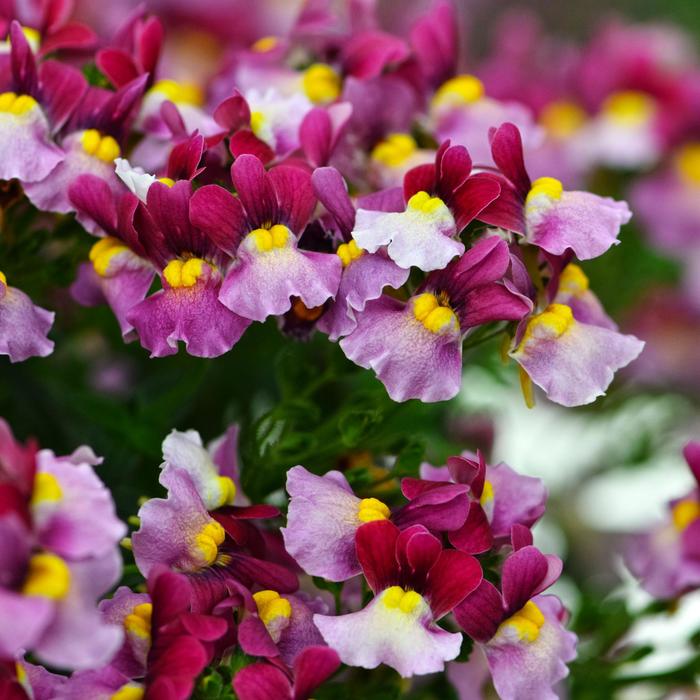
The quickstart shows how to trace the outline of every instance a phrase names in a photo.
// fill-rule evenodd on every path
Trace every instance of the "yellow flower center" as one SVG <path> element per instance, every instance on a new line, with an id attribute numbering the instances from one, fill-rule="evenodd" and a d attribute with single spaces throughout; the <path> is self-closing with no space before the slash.
<path id="1" fill-rule="evenodd" d="M 175 182 L 174 180 L 168 177 L 159 177 L 161 178 L 157 178 L 157 181 L 165 185 L 170 188 L 174 186 Z"/>
<path id="2" fill-rule="evenodd" d="M 302 79 L 302 83 L 304 91 L 309 99 L 314 103 L 328 103 L 338 98 L 341 92 L 342 83 L 341 76 L 329 65 L 322 63 L 315 63 L 305 70 Z"/>
<path id="3" fill-rule="evenodd" d="M 358 511 L 357 516 L 360 521 L 364 523 L 381 520 L 387 520 L 390 516 L 390 510 L 387 505 L 378 499 L 374 498 L 365 498 L 360 501 L 358 505 Z"/>
<path id="4" fill-rule="evenodd" d="M 552 102 L 545 106 L 540 115 L 539 121 L 549 134 L 554 137 L 563 139 L 571 136 L 582 127 L 586 120 L 587 116 L 585 111 L 578 105 L 572 101 L 564 100 L 559 100 Z"/>
<path id="5" fill-rule="evenodd" d="M 407 203 L 408 208 L 428 214 L 432 213 L 441 207 L 446 206 L 443 201 L 438 197 L 431 197 L 426 191 L 419 191 L 410 198 Z"/>
<path id="6" fill-rule="evenodd" d="M 3 285 L 7 286 L 7 279 L 5 274 L 1 271 L 0 272 L 0 281 Z"/>
<path id="7" fill-rule="evenodd" d="M 167 99 L 177 104 L 188 104 L 196 106 L 201 106 L 204 102 L 204 96 L 200 87 L 194 83 L 184 82 L 180 82 L 170 79 L 164 79 L 157 82 L 150 90 L 154 92 L 158 92 Z"/>
<path id="8" fill-rule="evenodd" d="M 236 485 L 230 477 L 222 476 L 218 476 L 217 480 L 221 494 L 220 503 L 216 506 L 217 508 L 226 505 L 230 505 L 234 503 L 236 492 Z"/>
<path id="9" fill-rule="evenodd" d="M 573 314 L 569 306 L 555 303 L 550 305 L 542 312 L 536 315 L 529 321 L 522 341 L 520 347 L 534 336 L 541 337 L 548 339 L 555 339 L 561 336 L 573 325 L 574 321 Z"/>
<path id="10" fill-rule="evenodd" d="M 347 243 L 342 243 L 338 248 L 336 252 L 340 258 L 344 267 L 349 266 L 351 262 L 359 258 L 363 255 L 364 251 L 359 247 L 354 239 L 352 239 Z"/>
<path id="11" fill-rule="evenodd" d="M 639 126 L 649 121 L 654 115 L 656 111 L 656 105 L 654 99 L 645 93 L 630 90 L 611 94 L 604 102 L 602 108 L 603 113 L 611 120 L 621 126 Z"/>
<path id="12" fill-rule="evenodd" d="M 28 94 L 18 95 L 13 92 L 5 92 L 0 94 L 0 112 L 3 112 L 18 116 L 24 115 L 38 105 L 37 101 Z"/>
<path id="13" fill-rule="evenodd" d="M 265 115 L 260 111 L 252 111 L 250 118 L 251 129 L 256 136 L 262 139 L 261 132 L 265 124 Z"/>
<path id="14" fill-rule="evenodd" d="M 372 159 L 388 167 L 396 167 L 400 166 L 404 163 L 414 154 L 417 149 L 417 144 L 411 135 L 402 133 L 393 133 L 376 145 L 372 151 L 371 156 Z"/>
<path id="15" fill-rule="evenodd" d="M 425 604 L 423 597 L 415 591 L 411 590 L 406 590 L 399 586 L 391 586 L 381 593 L 381 602 L 387 608 L 409 615 L 415 613 L 417 610 L 422 609 Z"/>
<path id="16" fill-rule="evenodd" d="M 575 296 L 579 296 L 589 289 L 589 280 L 581 268 L 573 263 L 569 263 L 560 275 L 559 287 L 559 291 Z"/>
<path id="17" fill-rule="evenodd" d="M 535 180 L 532 184 L 531 188 L 526 197 L 526 206 L 532 203 L 532 201 L 541 197 L 545 197 L 550 200 L 559 200 L 563 193 L 563 185 L 559 180 L 549 177 L 542 177 Z"/>
<path id="18" fill-rule="evenodd" d="M 528 601 L 522 609 L 506 620 L 500 625 L 497 633 L 501 632 L 510 637 L 513 631 L 519 640 L 528 643 L 534 642 L 539 636 L 541 629 L 545 622 L 544 616 L 536 604 L 532 601 Z"/>
<path id="19" fill-rule="evenodd" d="M 483 487 L 482 494 L 480 498 L 480 505 L 483 507 L 487 507 L 493 502 L 494 498 L 494 489 L 492 483 L 486 480 Z"/>
<path id="20" fill-rule="evenodd" d="M 112 258 L 119 253 L 129 250 L 127 246 L 117 238 L 108 236 L 100 239 L 93 245 L 89 253 L 89 257 L 97 274 L 103 277 L 106 276 Z"/>
<path id="21" fill-rule="evenodd" d="M 436 92 L 432 100 L 433 106 L 457 106 L 461 105 L 472 104 L 480 100 L 485 95 L 485 89 L 483 83 L 475 76 L 466 74 L 455 77 L 445 82 Z"/>
<path id="22" fill-rule="evenodd" d="M 150 639 L 151 635 L 152 607 L 152 603 L 143 603 L 135 606 L 130 614 L 125 617 L 123 622 L 126 632 L 145 639 Z"/>
<path id="23" fill-rule="evenodd" d="M 225 530 L 217 521 L 213 520 L 204 526 L 200 532 L 195 536 L 194 541 L 195 547 L 199 550 L 204 566 L 212 565 L 216 559 L 218 554 L 218 548 L 223 542 L 225 538 Z"/>
<path id="24" fill-rule="evenodd" d="M 140 684 L 132 683 L 127 683 L 111 696 L 110 700 L 142 700 L 146 690 Z"/>
<path id="25" fill-rule="evenodd" d="M 83 132 L 81 139 L 83 150 L 88 154 L 108 163 L 113 162 L 121 153 L 119 145 L 115 139 L 108 135 L 103 136 L 97 129 L 89 129 Z"/>
<path id="26" fill-rule="evenodd" d="M 58 481 L 53 474 L 45 472 L 38 472 L 35 477 L 30 505 L 35 506 L 40 503 L 45 502 L 55 502 L 60 500 L 62 496 L 62 491 Z"/>
<path id="27" fill-rule="evenodd" d="M 208 264 L 202 258 L 193 257 L 185 261 L 178 259 L 173 260 L 168 263 L 163 271 L 163 276 L 171 288 L 187 288 L 195 285 L 204 272 Z"/>
<path id="28" fill-rule="evenodd" d="M 252 44 L 251 49 L 252 51 L 260 53 L 266 53 L 274 49 L 278 45 L 279 41 L 277 37 L 273 36 L 266 36 L 260 38 Z"/>
<path id="29" fill-rule="evenodd" d="M 253 594 L 253 598 L 256 604 L 259 617 L 267 627 L 273 621 L 278 618 L 290 619 L 292 611 L 290 602 L 286 599 L 281 597 L 278 592 L 271 590 L 264 590 Z"/>
<path id="30" fill-rule="evenodd" d="M 685 144 L 677 153 L 675 157 L 675 161 L 676 169 L 681 178 L 688 184 L 694 186 L 700 186 L 700 142 Z"/>
<path id="31" fill-rule="evenodd" d="M 695 499 L 689 498 L 680 501 L 672 508 L 672 519 L 674 527 L 680 532 L 684 530 L 696 520 L 700 517 L 700 502 Z"/>
<path id="32" fill-rule="evenodd" d="M 431 293 L 423 293 L 413 299 L 413 312 L 416 319 L 421 322 L 426 329 L 435 334 L 443 334 L 450 330 L 459 328 L 459 323 L 456 315 L 448 305 L 441 305 L 437 297 Z"/>
<path id="33" fill-rule="evenodd" d="M 38 596 L 54 600 L 59 600 L 65 597 L 69 591 L 71 579 L 71 573 L 65 561 L 56 555 L 49 553 L 34 554 L 30 559 L 27 573 L 22 590 L 25 595 L 32 596 Z"/>
<path id="34" fill-rule="evenodd" d="M 247 238 L 253 241 L 256 248 L 259 252 L 269 252 L 275 249 L 279 249 L 287 247 L 289 241 L 292 233 L 285 225 L 277 224 L 269 228 L 262 228 L 256 229 L 249 233 Z"/>

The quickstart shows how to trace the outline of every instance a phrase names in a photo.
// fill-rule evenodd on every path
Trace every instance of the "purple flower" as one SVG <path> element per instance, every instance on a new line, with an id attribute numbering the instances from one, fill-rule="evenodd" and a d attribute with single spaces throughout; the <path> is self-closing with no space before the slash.
<path id="1" fill-rule="evenodd" d="M 393 400 L 401 402 L 415 397 L 427 402 L 447 400 L 456 395 L 461 385 L 462 365 L 462 339 L 472 327 L 497 320 L 519 320 L 529 311 L 530 305 L 520 295 L 511 291 L 501 282 L 511 262 L 507 246 L 499 237 L 494 236 L 479 241 L 459 259 L 452 262 L 445 270 L 431 273 L 407 302 L 384 296 L 367 304 L 363 312 L 357 314 L 357 328 L 339 344 L 349 359 L 361 366 L 373 369 Z"/>
<path id="2" fill-rule="evenodd" d="M 673 598 L 700 586 L 700 442 L 689 442 L 684 449 L 684 455 L 696 482 L 696 487 L 687 495 L 669 503 L 670 517 L 647 533 L 631 537 L 626 555 L 626 561 L 632 573 L 640 579 L 642 587 L 657 598 Z"/>
<path id="3" fill-rule="evenodd" d="M 454 659 L 459 653 L 462 641 L 461 635 L 447 632 L 436 624 L 478 586 L 482 578 L 481 568 L 476 559 L 456 550 L 443 550 L 440 541 L 421 525 L 414 525 L 401 532 L 392 522 L 384 520 L 365 524 L 356 532 L 357 553 L 365 578 L 375 597 L 365 608 L 357 612 L 339 616 L 315 615 L 314 620 L 324 639 L 345 664 L 372 669 L 385 662 L 404 677 L 441 671 L 445 662 Z"/>
<path id="4" fill-rule="evenodd" d="M 568 674 L 566 663 L 575 658 L 576 636 L 564 629 L 566 613 L 560 601 L 554 596 L 538 595 L 557 579 L 561 571 L 561 561 L 552 555 L 545 556 L 529 544 L 509 555 L 503 566 L 500 591 L 486 579 L 456 607 L 455 616 L 459 624 L 484 652 L 497 693 L 504 700 L 557 700 L 552 686 Z"/>

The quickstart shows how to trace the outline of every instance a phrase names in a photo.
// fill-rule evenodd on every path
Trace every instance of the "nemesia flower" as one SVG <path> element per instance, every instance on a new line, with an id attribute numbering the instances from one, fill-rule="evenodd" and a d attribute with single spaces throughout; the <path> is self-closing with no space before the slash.
<path id="1" fill-rule="evenodd" d="M 0 354 L 8 355 L 11 362 L 20 362 L 30 357 L 37 356 L 45 357 L 53 352 L 54 343 L 46 337 L 53 323 L 54 313 L 33 304 L 30 298 L 20 289 L 8 285 L 6 275 L 0 271 Z"/>
<path id="2" fill-rule="evenodd" d="M 684 497 L 674 500 L 669 504 L 670 518 L 651 529 L 648 533 L 636 535 L 630 538 L 626 554 L 626 562 L 633 574 L 640 579 L 642 587 L 657 598 L 673 598 L 700 585 L 700 442 L 689 442 L 683 452 L 697 486 Z"/>
<path id="3" fill-rule="evenodd" d="M 334 650 L 324 646 L 312 646 L 302 651 L 294 662 L 291 677 L 288 670 L 272 664 L 257 663 L 246 666 L 235 675 L 232 686 L 240 700 L 308 700 L 312 692 L 332 675 L 340 665 L 338 655 Z"/>
<path id="4" fill-rule="evenodd" d="M 286 550 L 308 574 L 334 581 L 343 581 L 361 572 L 355 548 L 356 533 L 363 524 L 371 521 L 391 519 L 395 525 L 405 528 L 417 523 L 436 531 L 446 531 L 459 528 L 464 522 L 468 505 L 467 488 L 458 484 L 443 485 L 415 498 L 408 504 L 392 512 L 385 503 L 374 497 L 361 499 L 355 495 L 342 472 L 331 471 L 322 476 L 314 475 L 301 466 L 295 466 L 287 472 L 287 489 L 290 499 L 287 515 L 287 527 L 281 529 Z"/>
<path id="5" fill-rule="evenodd" d="M 219 296 L 222 305 L 246 319 L 262 321 L 271 315 L 281 315 L 292 307 L 292 297 L 298 297 L 309 310 L 320 305 L 335 296 L 340 282 L 342 263 L 337 256 L 298 249 L 298 240 L 316 203 L 308 172 L 296 167 L 278 166 L 266 172 L 261 161 L 251 154 L 238 157 L 232 168 L 232 179 L 239 197 L 234 197 L 223 188 L 215 185 L 200 188 L 192 198 L 191 221 L 236 260 L 226 275 Z"/>
<path id="6" fill-rule="evenodd" d="M 375 596 L 367 606 L 358 612 L 337 616 L 315 615 L 314 620 L 326 642 L 337 651 L 341 661 L 349 665 L 375 669 L 381 662 L 389 665 L 405 677 L 444 670 L 444 662 L 454 659 L 459 653 L 462 641 L 461 635 L 447 632 L 435 624 L 476 589 L 482 578 L 481 569 L 476 559 L 456 550 L 443 550 L 439 540 L 421 525 L 413 525 L 402 532 L 393 523 L 383 520 L 364 524 L 356 533 L 357 555 L 368 584 Z"/>
<path id="7" fill-rule="evenodd" d="M 524 164 L 521 136 L 514 124 L 506 123 L 493 131 L 491 137 L 493 158 L 504 177 L 500 198 L 480 213 L 481 220 L 496 226 L 501 226 L 525 237 L 526 241 L 552 255 L 559 256 L 571 251 L 580 260 L 595 258 L 616 244 L 620 226 L 628 222 L 631 217 L 627 204 L 585 192 L 566 192 L 557 179 L 545 177 L 531 183 Z"/>
<path id="8" fill-rule="evenodd" d="M 515 551 L 504 562 L 501 579 L 501 592 L 489 581 L 483 580 L 475 591 L 466 597 L 455 609 L 455 617 L 458 623 L 477 644 L 476 655 L 481 650 L 485 655 L 496 691 L 503 700 L 555 700 L 558 696 L 551 687 L 568 674 L 566 663 L 575 658 L 576 635 L 565 630 L 566 611 L 556 596 L 538 595 L 553 583 L 561 573 L 561 560 L 551 555 L 545 556 L 529 543 Z"/>
<path id="9" fill-rule="evenodd" d="M 366 304 L 364 311 L 357 313 L 357 328 L 339 343 L 347 357 L 360 366 L 373 369 L 393 400 L 401 402 L 415 397 L 427 402 L 447 400 L 456 395 L 461 385 L 462 367 L 462 340 L 472 327 L 498 320 L 519 320 L 531 310 L 528 301 L 501 283 L 511 262 L 506 243 L 495 235 L 478 242 L 460 258 L 454 261 L 444 270 L 431 273 L 406 303 L 385 295 Z"/>
<path id="10" fill-rule="evenodd" d="M 406 270 L 414 265 L 425 271 L 442 269 L 456 256 L 464 253 L 464 245 L 458 238 L 461 231 L 484 209 L 497 198 L 500 190 L 496 180 L 486 176 L 470 176 L 471 158 L 463 146 L 451 146 L 446 141 L 436 154 L 435 163 L 416 167 L 404 177 L 404 195 L 407 208 L 402 212 L 379 212 L 361 208 L 357 209 L 352 236 L 359 248 L 373 253 L 386 244 L 389 257 Z"/>
<path id="11" fill-rule="evenodd" d="M 0 424 L 3 435 L 0 459 L 0 483 L 3 495 L 3 506 L 0 518 L 0 538 L 3 542 L 0 586 L 0 658 L 14 659 L 27 650 L 44 662 L 62 668 L 90 668 L 107 662 L 122 644 L 121 629 L 103 622 L 95 605 L 98 598 L 115 584 L 122 571 L 117 545 L 126 528 L 116 517 L 112 498 L 94 473 L 93 467 L 101 461 L 86 446 L 65 457 L 57 457 L 47 449 L 35 454 L 31 447 L 24 449 L 15 443 L 5 421 Z"/>

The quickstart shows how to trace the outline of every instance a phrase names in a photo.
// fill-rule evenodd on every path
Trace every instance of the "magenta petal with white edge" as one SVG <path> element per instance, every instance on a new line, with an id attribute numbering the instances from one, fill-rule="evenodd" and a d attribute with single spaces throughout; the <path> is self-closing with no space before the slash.
<path id="1" fill-rule="evenodd" d="M 287 477 L 287 491 L 290 496 L 286 528 L 281 528 L 286 550 L 308 574 L 334 581 L 343 581 L 360 573 L 361 569 L 355 551 L 355 532 L 362 523 L 358 517 L 360 499 L 355 496 L 341 472 L 330 472 L 322 477 L 308 472 L 304 467 L 296 466 L 289 470 Z"/>
<path id="2" fill-rule="evenodd" d="M 389 606 L 385 602 L 386 596 L 392 594 L 392 589 L 387 589 L 375 597 L 363 610 L 345 615 L 337 616 L 314 615 L 314 621 L 326 643 L 337 652 L 342 662 L 349 665 L 372 669 L 383 663 L 393 668 L 403 677 L 443 671 L 445 662 L 458 657 L 462 642 L 462 634 L 450 633 L 432 624 L 428 605 L 422 598 L 413 610 L 405 612 L 398 607 Z"/>
<path id="3" fill-rule="evenodd" d="M 644 343 L 632 335 L 624 335 L 609 329 L 577 322 L 566 305 L 553 305 L 546 311 L 530 320 L 524 338 L 510 355 L 522 366 L 534 383 L 543 388 L 549 399 L 564 406 L 575 406 L 587 404 L 604 394 L 614 377 L 615 372 L 636 359 L 644 347 Z"/>
<path id="4" fill-rule="evenodd" d="M 338 255 L 297 250 L 295 237 L 288 230 L 285 243 L 263 251 L 255 233 L 247 235 L 238 250 L 240 261 L 230 269 L 222 286 L 219 299 L 227 308 L 248 319 L 263 321 L 269 316 L 278 316 L 288 311 L 292 304 L 291 297 L 299 297 L 307 308 L 318 307 L 336 295 L 341 280 L 342 264 Z"/>
<path id="5" fill-rule="evenodd" d="M 53 352 L 54 343 L 46 337 L 53 323 L 54 313 L 33 304 L 30 298 L 22 291 L 14 287 L 8 287 L 0 277 L 0 354 L 8 355 L 11 362 L 18 362 L 34 356 L 45 357 Z"/>
<path id="6" fill-rule="evenodd" d="M 561 255 L 571 249 L 579 260 L 584 260 L 595 258 L 603 254 L 613 245 L 619 243 L 618 236 L 621 226 L 629 221 L 632 215 L 626 202 L 600 197 L 591 193 L 575 191 L 569 192 L 564 191 L 558 199 L 552 199 L 543 194 L 526 203 L 526 236 L 529 242 L 554 255 Z"/>
<path id="7" fill-rule="evenodd" d="M 458 394 L 461 383 L 461 338 L 458 331 L 452 327 L 446 328 L 444 333 L 435 333 L 425 327 L 414 315 L 411 301 L 407 304 L 386 296 L 368 303 L 363 311 L 357 313 L 357 328 L 339 343 L 347 357 L 360 366 L 374 370 L 378 378 L 385 386 L 390 397 L 395 401 L 405 401 L 415 397 L 426 403 L 447 400 Z"/>
<path id="8" fill-rule="evenodd" d="M 380 297 L 385 286 L 398 289 L 407 281 L 410 271 L 400 267 L 390 259 L 381 254 L 365 254 L 351 261 L 343 270 L 339 288 L 334 302 L 319 320 L 317 324 L 318 329 L 328 334 L 330 340 L 334 341 L 352 332 L 357 324 L 355 312 L 364 310 L 366 303 Z"/>
<path id="9" fill-rule="evenodd" d="M 218 299 L 220 285 L 215 277 L 198 280 L 194 286 L 174 288 L 167 286 L 133 307 L 127 314 L 127 321 L 132 324 L 138 333 L 141 344 L 151 352 L 151 357 L 161 357 L 177 353 L 179 341 L 184 341 L 188 354 L 200 357 L 216 357 L 230 350 L 240 338 L 250 324 L 249 320 L 227 309 Z"/>
<path id="10" fill-rule="evenodd" d="M 0 111 L 0 151 L 2 155 L 0 162 L 0 180 L 18 179 L 24 184 L 43 180 L 64 158 L 64 152 L 51 141 L 48 122 L 40 107 L 36 105 L 24 114 L 18 115 Z"/>
<path id="11" fill-rule="evenodd" d="M 564 609 L 559 599 L 554 596 L 538 596 L 531 601 L 538 607 L 545 619 L 534 641 L 520 640 L 506 622 L 499 631 L 484 647 L 495 688 L 502 700 L 557 700 L 558 696 L 551 687 L 568 675 L 567 663 L 576 657 L 576 635 L 566 630 L 563 625 Z"/>
<path id="12" fill-rule="evenodd" d="M 464 253 L 465 248 L 461 241 L 454 239 L 457 233 L 454 219 L 451 212 L 444 203 L 440 202 L 438 206 L 426 211 L 410 203 L 404 212 L 382 212 L 358 209 L 352 235 L 359 247 L 374 254 L 380 247 L 386 245 L 389 257 L 402 268 L 409 269 L 414 266 L 424 271 L 442 269 L 456 256 Z"/>

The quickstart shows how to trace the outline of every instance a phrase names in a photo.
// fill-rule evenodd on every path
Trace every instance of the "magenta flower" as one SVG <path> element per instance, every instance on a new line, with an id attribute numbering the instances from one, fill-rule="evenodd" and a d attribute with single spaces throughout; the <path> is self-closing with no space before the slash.
<path id="1" fill-rule="evenodd" d="M 385 520 L 365 524 L 356 532 L 357 553 L 365 578 L 375 597 L 366 607 L 358 612 L 337 616 L 315 615 L 314 620 L 327 644 L 337 652 L 341 660 L 348 665 L 375 668 L 381 663 L 389 665 L 404 677 L 441 671 L 445 662 L 454 659 L 459 653 L 462 641 L 461 635 L 444 631 L 436 623 L 475 590 L 483 576 L 477 559 L 456 550 L 443 550 L 440 541 L 423 526 L 415 525 L 401 531 L 391 522 Z"/>
<path id="2" fill-rule="evenodd" d="M 700 586 L 700 442 L 689 442 L 684 449 L 684 456 L 696 482 L 695 488 L 684 497 L 672 501 L 669 505 L 670 517 L 649 532 L 631 537 L 626 555 L 626 562 L 633 574 L 640 579 L 642 587 L 657 598 L 673 598 Z"/>
<path id="3" fill-rule="evenodd" d="M 383 502 L 375 498 L 358 499 L 341 472 L 331 471 L 322 476 L 314 475 L 301 466 L 295 466 L 287 472 L 287 489 L 290 499 L 287 515 L 287 527 L 281 529 L 287 551 L 309 575 L 320 576 L 333 581 L 344 581 L 360 573 L 361 567 L 355 547 L 356 534 L 363 524 L 376 520 L 390 520 L 402 530 L 416 523 L 435 531 L 447 531 L 459 528 L 464 522 L 468 506 L 467 487 L 458 484 L 443 485 L 414 499 L 408 504 L 392 512 Z"/>
<path id="4" fill-rule="evenodd" d="M 451 146 L 447 140 L 437 152 L 434 164 L 419 166 L 408 172 L 404 179 L 405 210 L 400 212 L 374 211 L 362 208 L 357 209 L 352 236 L 359 248 L 374 254 L 382 246 L 387 246 L 388 256 L 404 269 L 415 266 L 425 271 L 442 269 L 456 256 L 464 254 L 465 247 L 458 237 L 461 231 L 499 196 L 500 189 L 497 181 L 486 175 L 470 175 L 472 162 L 468 152 L 463 146 Z"/>
<path id="5" fill-rule="evenodd" d="M 232 178 L 238 198 L 216 184 L 198 189 L 192 199 L 191 219 L 194 225 L 210 236 L 221 249 L 236 259 L 226 276 L 219 295 L 222 305 L 246 319 L 261 321 L 272 315 L 280 315 L 291 309 L 293 297 L 298 297 L 307 308 L 319 307 L 336 295 L 340 281 L 342 264 L 337 256 L 298 249 L 298 241 L 310 217 L 316 203 L 308 173 L 296 167 L 278 166 L 266 172 L 261 161 L 252 155 L 243 155 L 236 159 L 232 168 Z"/>
<path id="6" fill-rule="evenodd" d="M 406 303 L 385 295 L 367 303 L 363 312 L 357 314 L 357 328 L 339 343 L 347 357 L 360 366 L 373 369 L 393 400 L 401 402 L 415 397 L 427 402 L 447 400 L 456 395 L 461 385 L 462 367 L 462 340 L 472 327 L 498 320 L 519 320 L 531 309 L 528 301 L 504 285 L 502 280 L 510 265 L 510 257 L 506 243 L 495 235 L 478 242 L 460 258 L 454 261 L 444 270 L 431 273 Z"/>
<path id="7" fill-rule="evenodd" d="M 529 544 L 517 550 L 507 558 L 503 566 L 500 591 L 491 583 L 485 580 L 455 608 L 455 616 L 459 624 L 476 643 L 486 657 L 496 691 L 503 700 L 555 700 L 558 696 L 551 687 L 568 674 L 566 663 L 575 658 L 576 636 L 564 629 L 566 613 L 560 601 L 554 596 L 538 595 L 557 579 L 561 571 L 561 560 L 551 555 L 544 555 Z"/>

